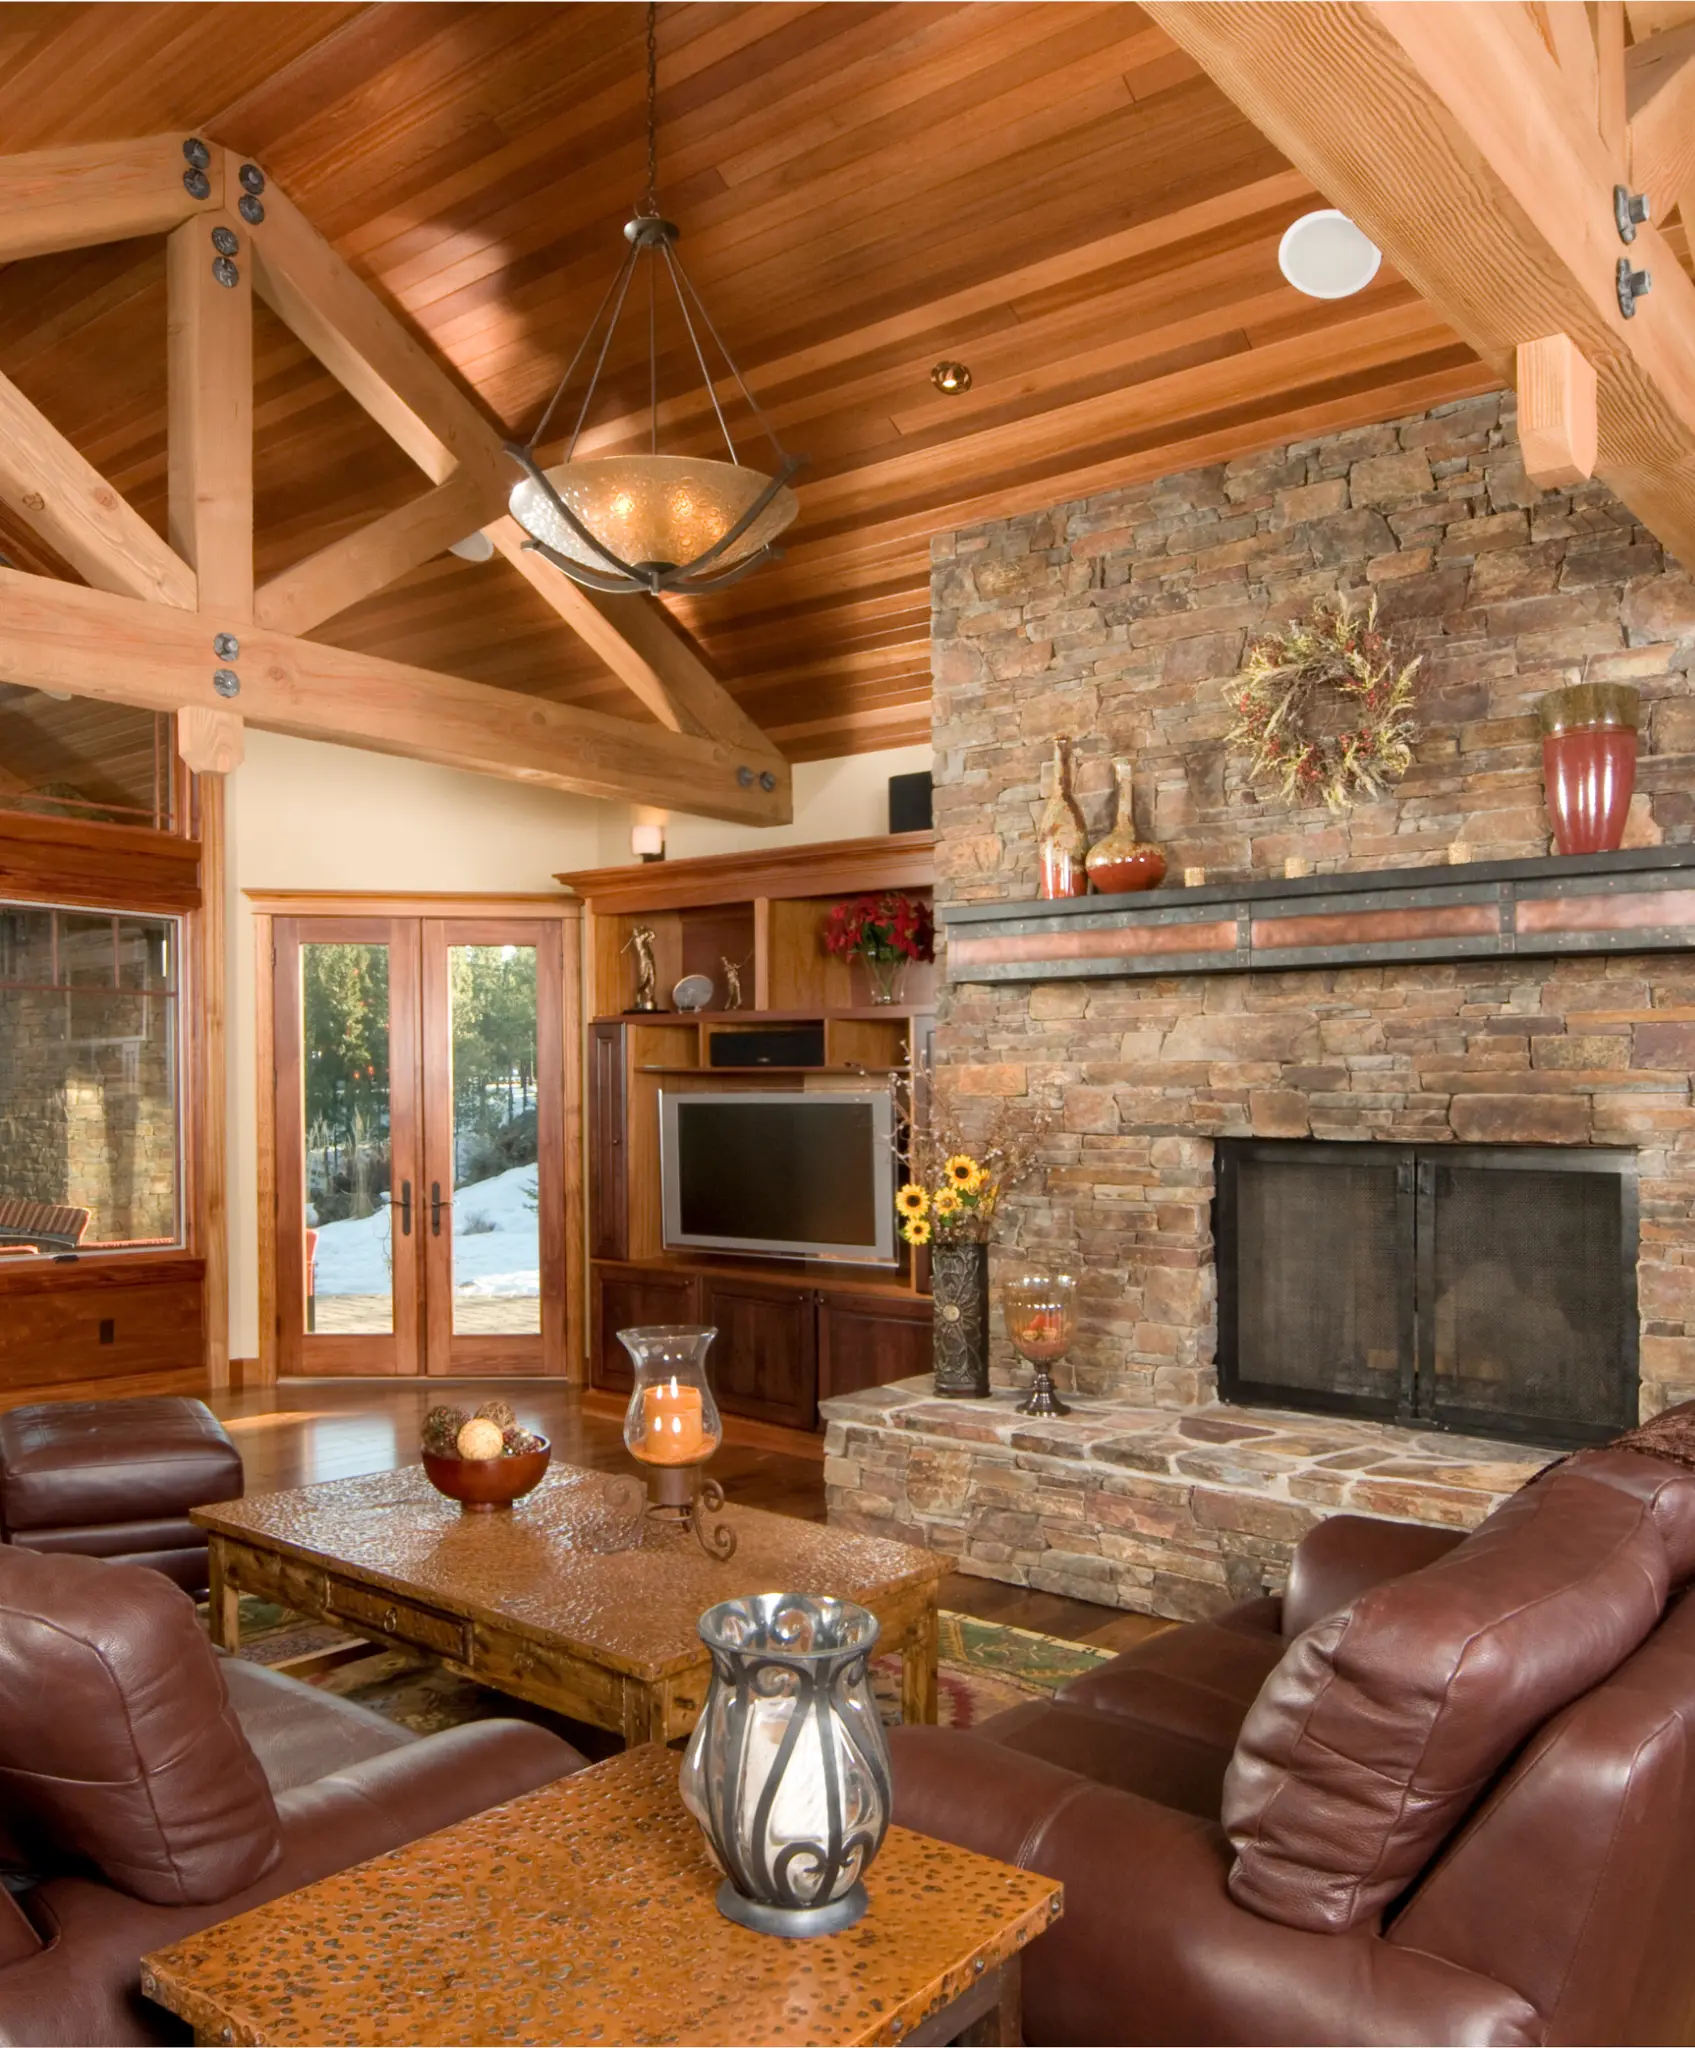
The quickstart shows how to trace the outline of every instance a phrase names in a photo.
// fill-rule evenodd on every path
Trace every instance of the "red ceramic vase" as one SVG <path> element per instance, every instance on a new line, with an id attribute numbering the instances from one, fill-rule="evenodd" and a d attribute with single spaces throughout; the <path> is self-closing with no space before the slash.
<path id="1" fill-rule="evenodd" d="M 1167 873 L 1167 858 L 1159 846 L 1140 840 L 1135 829 L 1133 813 L 1133 761 L 1127 756 L 1117 756 L 1112 760 L 1116 789 L 1116 813 L 1114 829 L 1088 852 L 1086 863 L 1088 875 L 1096 891 L 1105 894 L 1127 893 L 1157 888 Z"/>
<path id="2" fill-rule="evenodd" d="M 1558 851 L 1565 856 L 1615 850 L 1621 846 L 1634 786 L 1640 693 L 1629 685 L 1584 684 L 1549 693 L 1539 705 L 1543 732 L 1545 799 Z"/>

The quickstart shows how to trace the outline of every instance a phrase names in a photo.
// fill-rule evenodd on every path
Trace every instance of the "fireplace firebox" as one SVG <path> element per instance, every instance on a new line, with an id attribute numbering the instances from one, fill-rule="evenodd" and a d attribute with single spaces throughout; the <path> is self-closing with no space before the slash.
<path id="1" fill-rule="evenodd" d="M 1636 1285 L 1638 1210 L 1635 1154 L 1605 1149 L 1220 1140 L 1213 1222 L 1218 1264 L 1220 1393 L 1226 1400 L 1355 1415 L 1559 1446 L 1600 1442 L 1637 1420 L 1638 1340 Z"/>

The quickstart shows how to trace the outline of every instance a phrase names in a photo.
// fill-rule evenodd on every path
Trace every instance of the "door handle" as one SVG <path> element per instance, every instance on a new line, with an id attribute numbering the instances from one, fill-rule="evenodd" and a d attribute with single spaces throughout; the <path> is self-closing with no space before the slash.
<path id="1" fill-rule="evenodd" d="M 401 1232 L 402 1236 L 410 1236 L 412 1227 L 412 1193 L 410 1180 L 403 1180 L 400 1202 Z"/>
<path id="2" fill-rule="evenodd" d="M 439 1236 L 441 1232 L 441 1217 L 443 1209 L 450 1207 L 450 1202 L 443 1199 L 439 1180 L 431 1183 L 431 1228 L 432 1236 Z"/>

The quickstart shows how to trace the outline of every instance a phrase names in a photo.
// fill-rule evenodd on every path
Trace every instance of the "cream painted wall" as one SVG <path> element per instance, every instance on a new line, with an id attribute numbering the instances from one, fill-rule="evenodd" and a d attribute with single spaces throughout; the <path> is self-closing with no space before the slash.
<path id="1" fill-rule="evenodd" d="M 356 891 L 517 893 L 551 890 L 555 872 L 629 863 L 629 806 L 558 794 L 454 770 L 249 730 L 246 761 L 229 784 L 229 1177 L 232 1357 L 253 1358 L 258 1351 L 255 972 L 253 918 L 244 891 L 270 889 Z M 930 748 L 915 746 L 796 766 L 794 823 L 767 831 L 677 815 L 666 825 L 669 858 L 872 835 L 886 831 L 888 776 L 931 766 Z"/>
<path id="2" fill-rule="evenodd" d="M 797 764 L 793 771 L 794 819 L 788 826 L 762 829 L 673 813 L 666 825 L 667 858 L 673 859 L 883 834 L 888 830 L 887 784 L 890 776 L 931 769 L 933 755 L 929 745 L 923 744 Z M 629 862 L 629 829 L 634 814 L 623 807 L 607 805 L 599 861 L 609 865 Z"/>

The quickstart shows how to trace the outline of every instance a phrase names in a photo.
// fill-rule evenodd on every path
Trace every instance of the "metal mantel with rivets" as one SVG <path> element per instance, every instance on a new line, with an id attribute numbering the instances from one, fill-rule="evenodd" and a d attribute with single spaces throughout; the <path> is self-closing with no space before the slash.
<path id="1" fill-rule="evenodd" d="M 960 905 L 945 909 L 947 973 L 951 982 L 988 982 L 1287 970 L 1300 968 L 1695 948 L 1695 846 L 1674 846 L 1582 856 L 1346 873 L 1040 902 Z"/>

